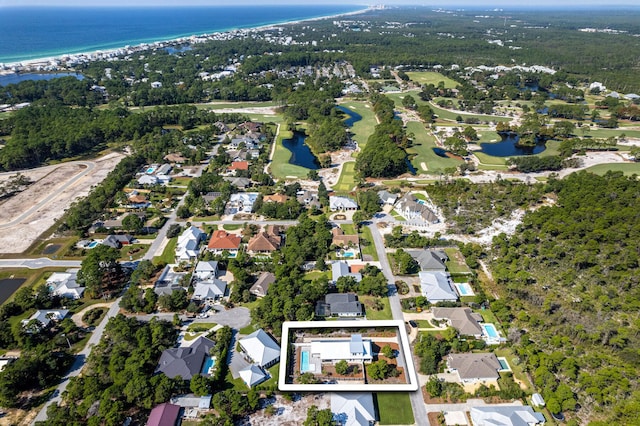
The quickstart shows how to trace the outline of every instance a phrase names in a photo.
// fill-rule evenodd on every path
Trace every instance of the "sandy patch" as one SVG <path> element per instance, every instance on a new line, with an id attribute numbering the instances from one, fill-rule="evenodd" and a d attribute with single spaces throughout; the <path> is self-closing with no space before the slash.
<path id="1" fill-rule="evenodd" d="M 273 404 L 277 411 L 275 415 L 267 415 L 264 409 L 249 417 L 251 426 L 295 426 L 302 425 L 307 417 L 307 408 L 314 405 L 321 410 L 330 408 L 330 393 L 321 393 L 319 394 L 306 394 L 299 400 L 294 402 L 286 400 L 277 394 L 275 403 Z"/>
<path id="2" fill-rule="evenodd" d="M 66 163 L 55 166 L 49 166 L 20 172 L 35 182 L 26 190 L 6 201 L 0 210 L 0 253 L 20 253 L 26 250 L 42 233 L 55 224 L 72 202 L 80 197 L 85 196 L 89 193 L 91 187 L 101 182 L 106 176 L 120 161 L 125 156 L 117 153 L 112 153 L 93 161 L 82 161 Z"/>

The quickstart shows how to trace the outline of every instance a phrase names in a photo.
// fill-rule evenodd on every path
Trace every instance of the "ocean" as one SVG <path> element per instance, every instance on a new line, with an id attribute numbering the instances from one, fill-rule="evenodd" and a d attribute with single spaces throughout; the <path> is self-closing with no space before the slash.
<path id="1" fill-rule="evenodd" d="M 363 9 L 361 5 L 332 5 L 240 6 L 190 7 L 73 8 L 69 7 L 0 7 L 0 63 L 11 63 L 20 61 L 117 48 L 196 35 L 302 20 L 351 12 Z"/>

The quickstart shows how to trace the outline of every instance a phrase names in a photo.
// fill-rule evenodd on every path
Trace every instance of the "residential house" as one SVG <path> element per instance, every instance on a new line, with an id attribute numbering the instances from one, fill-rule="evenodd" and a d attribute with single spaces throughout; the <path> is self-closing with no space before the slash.
<path id="1" fill-rule="evenodd" d="M 240 193 L 236 193 L 231 195 L 228 203 L 227 204 L 225 214 L 234 214 L 241 213 L 250 214 L 253 210 L 253 206 L 259 195 L 257 192 L 242 192 Z"/>
<path id="2" fill-rule="evenodd" d="M 168 264 L 170 265 L 166 265 L 163 271 L 160 276 L 156 281 L 154 287 L 154 291 L 158 296 L 167 295 L 171 295 L 174 291 L 179 290 L 183 290 L 185 289 L 182 284 L 183 277 L 186 276 L 186 272 L 174 272 L 173 267 L 177 265 Z"/>
<path id="3" fill-rule="evenodd" d="M 155 88 L 160 88 L 162 87 L 162 83 L 158 81 L 150 82 L 151 88 L 157 89 Z"/>
<path id="4" fill-rule="evenodd" d="M 316 305 L 316 316 L 325 317 L 335 316 L 343 318 L 344 317 L 360 317 L 364 315 L 362 303 L 358 301 L 357 295 L 350 293 L 330 293 L 325 296 L 324 302 L 319 301 Z"/>
<path id="5" fill-rule="evenodd" d="M 185 380 L 189 380 L 195 375 L 199 374 L 209 376 L 209 371 L 202 371 L 206 360 L 210 355 L 211 349 L 215 346 L 215 342 L 203 336 L 201 336 L 189 346 L 183 346 L 176 348 L 165 349 L 162 353 L 158 365 L 156 368 L 156 373 L 160 372 L 172 379 L 179 376 Z"/>
<path id="6" fill-rule="evenodd" d="M 263 272 L 249 290 L 251 294 L 253 294 L 258 297 L 264 297 L 268 292 L 269 287 L 277 280 L 274 274 L 270 272 Z"/>
<path id="7" fill-rule="evenodd" d="M 420 271 L 419 276 L 423 297 L 424 295 L 430 303 L 434 304 L 440 302 L 450 301 L 454 302 L 458 300 L 457 294 L 452 287 L 449 277 L 446 273 L 440 272 L 432 272 Z"/>
<path id="8" fill-rule="evenodd" d="M 349 276 L 354 278 L 359 283 L 362 279 L 362 275 L 358 272 L 352 272 L 347 262 L 341 261 L 337 261 L 332 263 L 332 282 L 335 284 L 341 276 Z"/>
<path id="9" fill-rule="evenodd" d="M 54 322 L 62 321 L 68 314 L 70 310 L 62 309 L 52 309 L 48 310 L 38 310 L 29 318 L 21 321 L 23 327 L 27 328 L 27 332 L 34 333 L 50 326 Z"/>
<path id="10" fill-rule="evenodd" d="M 149 208 L 151 204 L 145 195 L 140 194 L 136 191 L 132 191 L 129 195 L 127 199 L 126 203 L 123 204 L 123 207 L 131 209 L 144 209 Z"/>
<path id="11" fill-rule="evenodd" d="M 199 261 L 193 273 L 193 278 L 201 281 L 210 279 L 215 278 L 218 272 L 218 261 Z"/>
<path id="12" fill-rule="evenodd" d="M 450 370 L 458 375 L 460 382 L 465 384 L 470 383 L 479 383 L 496 382 L 500 376 L 498 371 L 502 368 L 495 354 L 491 353 L 461 353 L 459 354 L 449 354 L 447 357 L 447 366 Z"/>
<path id="13" fill-rule="evenodd" d="M 172 169 L 172 166 L 169 164 L 163 164 L 155 171 L 156 175 L 161 175 L 168 176 Z"/>
<path id="14" fill-rule="evenodd" d="M 216 199 L 220 198 L 223 194 L 220 192 L 208 192 L 202 196 L 206 206 L 209 207 Z"/>
<path id="15" fill-rule="evenodd" d="M 250 179 L 249 178 L 239 177 L 223 177 L 223 180 L 225 180 L 238 189 L 242 189 L 243 190 L 250 187 L 252 184 Z"/>
<path id="16" fill-rule="evenodd" d="M 422 271 L 436 271 L 445 272 L 447 269 L 445 263 L 448 259 L 448 257 L 444 251 L 438 250 L 408 250 L 407 252 L 417 261 Z"/>
<path id="17" fill-rule="evenodd" d="M 190 262 L 197 258 L 199 254 L 199 244 L 206 238 L 206 234 L 200 229 L 194 226 L 189 226 L 178 238 L 176 249 L 176 260 Z"/>
<path id="18" fill-rule="evenodd" d="M 269 254 L 274 252 L 282 245 L 282 237 L 280 234 L 280 228 L 270 225 L 265 230 L 258 233 L 249 240 L 247 247 L 247 252 L 254 254 Z"/>
<path id="19" fill-rule="evenodd" d="M 158 185 L 160 182 L 157 176 L 153 175 L 144 174 L 138 178 L 137 181 L 139 185 Z"/>
<path id="20" fill-rule="evenodd" d="M 376 417 L 375 414 L 375 408 L 373 398 L 373 394 L 369 392 L 346 392 L 342 393 L 331 393 L 331 411 L 338 420 L 339 424 L 343 426 L 367 426 L 375 424 Z"/>
<path id="21" fill-rule="evenodd" d="M 359 247 L 359 239 L 358 235 L 345 235 L 343 230 L 339 227 L 332 228 L 332 245 L 334 245 L 343 248 L 353 247 L 355 248 Z"/>
<path id="22" fill-rule="evenodd" d="M 194 292 L 191 300 L 209 302 L 213 302 L 225 296 L 227 286 L 226 282 L 216 278 L 209 279 L 196 282 L 194 288 Z"/>
<path id="23" fill-rule="evenodd" d="M 112 248 L 120 249 L 124 246 L 133 244 L 134 239 L 131 235 L 123 234 L 123 235 L 120 234 L 116 235 L 108 235 L 102 242 L 102 244 Z"/>
<path id="24" fill-rule="evenodd" d="M 238 129 L 239 129 L 246 132 L 260 132 L 263 125 L 264 124 L 260 122 L 246 121 L 238 125 Z"/>
<path id="25" fill-rule="evenodd" d="M 52 296 L 56 296 L 73 299 L 77 299 L 81 298 L 84 291 L 84 287 L 82 287 L 76 283 L 78 269 L 72 269 L 63 273 L 55 272 L 47 279 L 46 284 Z"/>
<path id="26" fill-rule="evenodd" d="M 541 394 L 537 393 L 534 393 L 532 396 L 531 401 L 532 399 L 532 404 L 537 407 L 543 407 L 547 404 L 546 403 L 544 399 Z"/>
<path id="27" fill-rule="evenodd" d="M 448 325 L 456 329 L 462 336 L 473 336 L 477 338 L 481 338 L 483 331 L 480 323 L 484 320 L 480 314 L 473 313 L 471 309 L 467 307 L 445 308 L 433 307 L 431 311 L 435 320 L 446 320 Z"/>
<path id="28" fill-rule="evenodd" d="M 233 161 L 229 167 L 227 168 L 227 172 L 231 174 L 237 175 L 238 170 L 239 171 L 248 171 L 249 169 L 249 163 L 246 161 Z"/>
<path id="29" fill-rule="evenodd" d="M 312 207 L 319 208 L 321 207 L 319 200 L 317 191 L 306 190 L 298 191 L 296 195 L 298 202 L 308 208 Z"/>
<path id="30" fill-rule="evenodd" d="M 373 360 L 372 343 L 370 339 L 363 339 L 361 334 L 353 334 L 349 339 L 341 338 L 332 339 L 312 340 L 310 344 L 310 362 L 315 364 L 314 360 L 318 360 L 322 363 L 330 363 L 334 364 L 342 360 L 353 363 L 360 362 L 369 362 Z M 320 373 L 320 369 L 316 372 Z"/>
<path id="31" fill-rule="evenodd" d="M 165 160 L 171 163 L 180 164 L 186 162 L 186 158 L 185 158 L 179 153 L 169 153 L 171 154 L 167 154 L 164 158 Z"/>
<path id="32" fill-rule="evenodd" d="M 407 193 L 396 203 L 395 210 L 407 220 L 419 220 L 428 223 L 438 223 L 439 220 L 433 211 L 428 208 L 421 200 L 419 200 L 410 193 Z"/>
<path id="33" fill-rule="evenodd" d="M 167 402 L 156 406 L 152 409 L 146 424 L 146 426 L 179 426 L 181 423 L 181 407 Z"/>
<path id="34" fill-rule="evenodd" d="M 255 364 L 252 364 L 240 370 L 239 374 L 242 379 L 250 388 L 254 386 L 267 380 L 269 376 L 264 372 L 262 368 Z"/>
<path id="35" fill-rule="evenodd" d="M 342 196 L 329 196 L 330 211 L 353 211 L 358 209 L 357 202 L 351 198 Z"/>
<path id="36" fill-rule="evenodd" d="M 239 344 L 243 352 L 256 364 L 261 367 L 267 368 L 277 363 L 280 358 L 280 347 L 264 330 L 259 329 L 249 335 L 239 340 Z"/>
<path id="37" fill-rule="evenodd" d="M 489 406 L 472 407 L 470 411 L 470 416 L 474 426 L 494 426 L 498 425 L 505 426 L 533 426 L 545 424 L 545 418 L 543 414 L 536 412 L 529 406 L 523 406 L 517 405 L 507 406 L 487 405 Z"/>
<path id="38" fill-rule="evenodd" d="M 270 202 L 277 203 L 283 203 L 287 201 L 289 197 L 283 194 L 274 194 L 270 195 L 265 195 L 263 198 L 263 202 L 268 203 L 272 203 Z"/>
<path id="39" fill-rule="evenodd" d="M 214 231 L 210 240 L 209 239 L 208 248 L 209 250 L 216 254 L 220 254 L 224 251 L 227 251 L 231 253 L 236 253 L 240 246 L 241 242 L 241 238 L 237 235 L 229 233 L 223 230 Z"/>
<path id="40" fill-rule="evenodd" d="M 385 190 L 383 190 L 378 192 L 378 196 L 382 205 L 387 205 L 391 206 L 394 205 L 398 198 L 398 195 L 396 194 L 391 193 Z"/>

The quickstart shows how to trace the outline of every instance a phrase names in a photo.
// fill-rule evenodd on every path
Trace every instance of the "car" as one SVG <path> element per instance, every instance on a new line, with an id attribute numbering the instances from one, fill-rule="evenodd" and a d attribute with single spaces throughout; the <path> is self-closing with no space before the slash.
<path id="1" fill-rule="evenodd" d="M 410 326 L 414 328 L 417 328 L 418 326 L 418 325 L 414 320 L 410 320 L 409 323 Z"/>

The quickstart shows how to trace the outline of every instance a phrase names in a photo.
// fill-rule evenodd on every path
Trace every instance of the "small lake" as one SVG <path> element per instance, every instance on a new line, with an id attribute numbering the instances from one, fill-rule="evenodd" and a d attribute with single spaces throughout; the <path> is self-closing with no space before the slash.
<path id="1" fill-rule="evenodd" d="M 289 159 L 289 163 L 295 165 L 314 170 L 319 169 L 320 167 L 317 159 L 305 143 L 306 135 L 301 132 L 294 132 L 292 139 L 283 139 L 283 146 L 289 150 L 292 154 L 291 158 Z"/>
<path id="2" fill-rule="evenodd" d="M 82 74 L 74 73 L 22 73 L 18 74 L 14 73 L 12 74 L 4 75 L 0 76 L 0 86 L 5 86 L 11 84 L 15 84 L 19 83 L 23 81 L 34 80 L 50 80 L 63 77 L 71 76 L 81 80 L 85 79 Z"/>
<path id="3" fill-rule="evenodd" d="M 349 117 L 343 121 L 347 127 L 352 127 L 354 124 L 362 119 L 361 115 L 343 106 L 338 105 L 336 108 L 347 115 Z"/>
<path id="4" fill-rule="evenodd" d="M 502 142 L 490 143 L 481 143 L 481 152 L 491 156 L 500 157 L 520 156 L 537 154 L 543 152 L 547 147 L 543 144 L 538 144 L 533 147 L 522 147 L 516 146 L 516 142 L 520 139 L 515 135 L 503 136 Z"/>
<path id="5" fill-rule="evenodd" d="M 0 305 L 4 303 L 26 280 L 25 278 L 9 278 L 5 279 L 0 279 Z"/>

